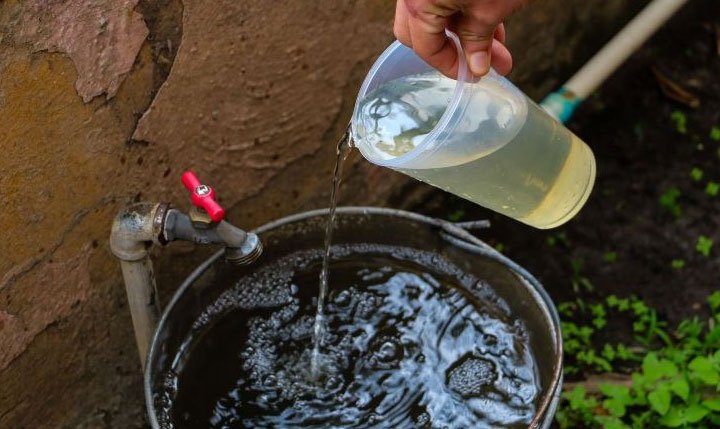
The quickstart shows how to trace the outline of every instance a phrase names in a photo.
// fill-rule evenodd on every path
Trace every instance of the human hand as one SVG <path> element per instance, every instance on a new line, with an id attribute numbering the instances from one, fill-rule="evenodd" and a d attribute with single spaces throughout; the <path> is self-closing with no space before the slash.
<path id="1" fill-rule="evenodd" d="M 477 77 L 485 75 L 491 66 L 501 75 L 507 75 L 512 67 L 512 57 L 505 45 L 505 32 L 503 20 L 525 4 L 529 0 L 397 0 L 394 27 L 395 37 L 402 43 L 411 48 L 430 65 L 449 77 L 456 77 L 458 64 L 457 50 L 445 33 L 446 28 L 455 32 L 460 38 L 470 71 Z"/>

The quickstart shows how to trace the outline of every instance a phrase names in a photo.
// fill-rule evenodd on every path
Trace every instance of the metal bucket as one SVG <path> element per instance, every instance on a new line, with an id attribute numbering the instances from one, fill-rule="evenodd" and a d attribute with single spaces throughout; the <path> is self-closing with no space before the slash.
<path id="1" fill-rule="evenodd" d="M 468 232 L 463 226 L 409 212 L 382 208 L 360 207 L 344 207 L 338 209 L 333 244 L 366 243 L 397 245 L 436 252 L 466 272 L 487 280 L 497 295 L 507 303 L 513 316 L 525 322 L 530 338 L 529 344 L 536 361 L 541 388 L 535 417 L 529 428 L 549 428 L 554 416 L 562 386 L 562 342 L 559 319 L 554 305 L 539 282 L 525 270 Z M 254 231 L 261 236 L 265 250 L 262 256 L 254 265 L 240 268 L 227 264 L 220 251 L 198 267 L 184 282 L 177 291 L 164 312 L 150 348 L 144 375 L 144 387 L 150 424 L 155 428 L 161 428 L 158 418 L 158 398 L 163 392 L 164 374 L 168 373 L 184 346 L 184 342 L 196 318 L 233 282 L 228 279 L 237 279 L 252 272 L 254 267 L 300 250 L 321 248 L 324 239 L 327 210 L 318 210 L 293 215 L 267 224 Z"/>

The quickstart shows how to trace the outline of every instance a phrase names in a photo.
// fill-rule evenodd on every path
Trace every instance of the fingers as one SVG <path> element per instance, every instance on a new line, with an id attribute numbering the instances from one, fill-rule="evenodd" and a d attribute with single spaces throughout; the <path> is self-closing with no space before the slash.
<path id="1" fill-rule="evenodd" d="M 485 75 L 489 70 L 491 62 L 491 50 L 496 30 L 496 25 L 479 21 L 468 15 L 462 15 L 457 20 L 454 29 L 460 38 L 467 60 L 468 65 L 472 73 L 477 77 Z"/>
<path id="2" fill-rule="evenodd" d="M 468 1 L 452 0 L 397 0 L 394 27 L 395 37 L 402 43 L 411 48 L 430 65 L 446 75 L 453 78 L 457 76 L 458 59 L 455 47 L 445 34 L 445 29 L 449 28 L 460 37 L 470 70 L 477 77 L 485 75 L 491 66 L 502 75 L 508 74 L 512 67 L 512 58 L 505 44 L 505 26 L 497 21 L 504 13 L 487 13 L 494 8 L 509 9 L 512 5 L 491 0 L 477 1 L 468 7 Z M 509 3 L 517 3 L 517 0 L 510 0 Z"/>
<path id="3" fill-rule="evenodd" d="M 457 76 L 457 52 L 454 46 L 444 33 L 449 24 L 449 20 L 456 10 L 449 7 L 444 7 L 425 1 L 408 1 L 399 0 L 404 3 L 407 14 L 407 24 L 410 36 L 410 45 L 416 53 L 430 65 L 446 75 L 453 78 Z"/>
<path id="4" fill-rule="evenodd" d="M 508 74 L 512 69 L 512 57 L 506 46 L 498 39 L 493 41 L 491 49 L 491 65 L 496 72 L 504 76 Z"/>
<path id="5" fill-rule="evenodd" d="M 506 37 L 506 33 L 504 23 L 500 23 L 495 29 L 494 38 L 504 45 L 505 43 Z"/>
<path id="6" fill-rule="evenodd" d="M 507 75 L 512 69 L 512 58 L 510 53 L 505 44 L 506 36 L 505 26 L 501 22 L 496 28 L 494 35 L 494 39 L 491 49 L 491 66 L 501 75 Z"/>
<path id="7" fill-rule="evenodd" d="M 408 24 L 409 14 L 404 0 L 397 0 L 396 6 L 393 30 L 395 38 L 406 46 L 412 48 L 412 43 Z"/>

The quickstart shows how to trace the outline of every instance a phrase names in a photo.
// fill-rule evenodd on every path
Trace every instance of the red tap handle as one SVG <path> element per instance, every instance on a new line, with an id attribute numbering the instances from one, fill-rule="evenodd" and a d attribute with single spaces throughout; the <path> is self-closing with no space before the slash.
<path id="1" fill-rule="evenodd" d="M 202 184 L 193 171 L 187 170 L 189 171 L 184 172 L 181 178 L 182 182 L 185 187 L 191 194 L 191 200 L 194 205 L 205 210 L 208 214 L 213 222 L 218 222 L 224 219 L 225 212 L 215 199 L 216 195 L 214 189 L 209 186 Z"/>

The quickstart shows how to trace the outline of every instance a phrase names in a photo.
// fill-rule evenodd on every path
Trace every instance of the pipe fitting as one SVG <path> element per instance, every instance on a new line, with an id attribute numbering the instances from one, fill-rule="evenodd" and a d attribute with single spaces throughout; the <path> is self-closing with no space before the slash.
<path id="1" fill-rule="evenodd" d="M 111 250 L 116 257 L 124 261 L 137 261 L 146 257 L 148 248 L 153 242 L 157 244 L 166 244 L 162 237 L 166 215 L 169 206 L 165 204 L 141 202 L 130 205 L 120 211 L 113 222 L 110 243 Z"/>
<path id="2" fill-rule="evenodd" d="M 154 203 L 142 202 L 131 205 L 120 211 L 113 222 L 110 243 L 113 254 L 120 260 L 137 345 L 141 364 L 144 368 L 147 353 L 159 316 L 160 310 L 158 302 L 154 274 L 147 250 L 153 243 L 164 244 L 161 235 L 169 205 Z"/>
<path id="3" fill-rule="evenodd" d="M 165 222 L 161 236 L 166 243 L 177 240 L 184 240 L 204 245 L 211 244 L 217 244 L 225 246 L 226 259 L 236 265 L 245 265 L 253 262 L 259 257 L 262 251 L 262 245 L 257 235 L 253 233 L 248 233 L 223 220 L 208 228 L 197 228 L 189 216 L 174 209 L 169 209 L 165 217 Z"/>
<path id="4" fill-rule="evenodd" d="M 235 265 L 246 265 L 256 260 L 262 252 L 262 246 L 257 234 L 248 233 L 224 221 L 224 210 L 215 200 L 214 189 L 200 183 L 195 174 L 189 171 L 182 176 L 184 186 L 192 193 L 194 221 L 191 217 L 163 204 L 144 202 L 133 204 L 120 211 L 113 222 L 110 240 L 110 246 L 113 253 L 120 260 L 141 364 L 144 368 L 148 348 L 152 340 L 159 317 L 160 312 L 152 264 L 148 255 L 148 249 L 153 243 L 164 245 L 175 240 L 185 240 L 200 244 L 219 244 L 224 246 L 227 261 Z"/>

